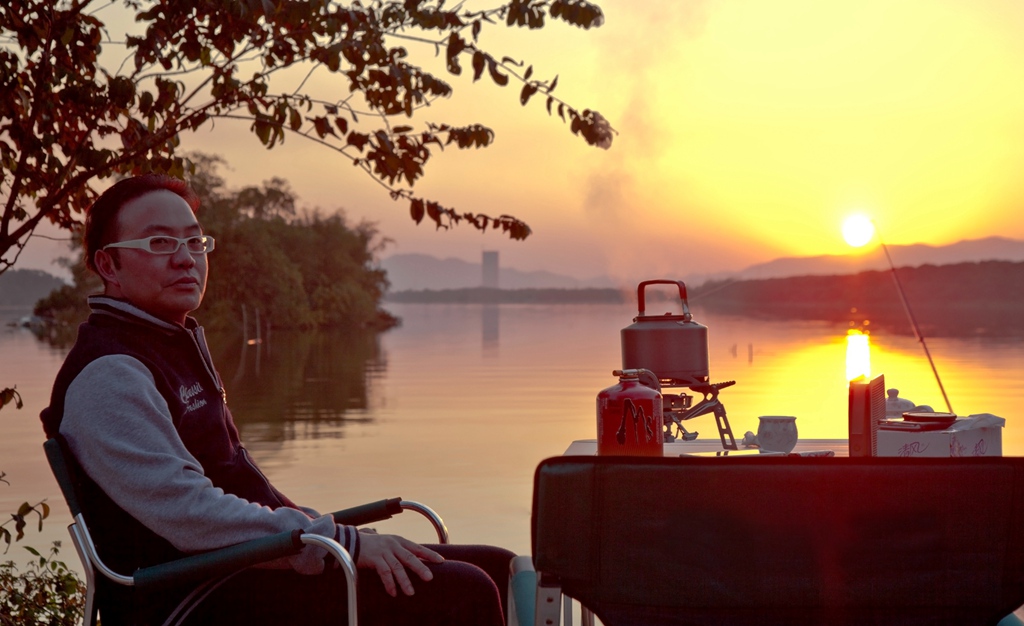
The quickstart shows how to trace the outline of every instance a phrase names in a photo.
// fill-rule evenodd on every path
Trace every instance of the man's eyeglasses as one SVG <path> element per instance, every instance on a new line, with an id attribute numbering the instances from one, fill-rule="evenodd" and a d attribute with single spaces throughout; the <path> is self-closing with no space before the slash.
<path id="1" fill-rule="evenodd" d="M 214 250 L 215 246 L 215 241 L 213 237 L 206 235 L 200 235 L 183 238 L 179 238 L 163 235 L 131 240 L 108 244 L 102 248 L 128 248 L 144 250 L 152 254 L 163 255 L 174 255 L 183 244 L 190 254 L 205 254 Z"/>

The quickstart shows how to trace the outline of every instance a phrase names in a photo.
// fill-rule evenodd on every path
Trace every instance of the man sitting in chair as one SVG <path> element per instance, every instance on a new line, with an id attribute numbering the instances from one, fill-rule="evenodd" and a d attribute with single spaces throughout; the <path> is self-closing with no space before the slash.
<path id="1" fill-rule="evenodd" d="M 121 572 L 298 528 L 337 540 L 349 551 L 357 567 L 377 573 L 358 577 L 358 604 L 362 624 L 501 624 L 510 551 L 484 546 L 422 546 L 402 538 L 335 524 L 332 517 L 295 504 L 267 481 L 241 444 L 201 328 L 190 315 L 202 302 L 214 239 L 204 234 L 195 215 L 199 199 L 183 180 L 160 175 L 145 175 L 120 181 L 103 193 L 88 211 L 83 242 L 87 265 L 103 279 L 104 293 L 89 297 L 91 312 L 56 379 L 50 405 L 41 416 L 48 436 L 62 435 L 94 488 L 86 497 L 96 542 L 107 564 Z M 345 586 L 342 570 L 324 561 L 324 550 L 310 545 L 297 555 L 272 567 L 249 569 L 201 591 L 208 594 L 186 623 L 339 623 L 345 619 Z M 102 602 L 104 624 L 162 622 L 186 592 L 147 599 L 127 594 L 121 601 Z"/>

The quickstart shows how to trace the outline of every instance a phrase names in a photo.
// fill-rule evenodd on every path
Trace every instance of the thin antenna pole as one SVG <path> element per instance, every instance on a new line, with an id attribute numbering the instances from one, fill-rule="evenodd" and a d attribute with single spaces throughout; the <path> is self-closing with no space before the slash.
<path id="1" fill-rule="evenodd" d="M 876 231 L 879 241 L 888 261 L 900 298 L 906 314 L 913 328 L 916 337 L 923 349 L 925 353 L 939 387 L 949 413 L 954 413 L 938 372 L 926 343 L 925 339 L 919 328 L 916 320 L 913 314 L 887 247 L 881 237 L 876 226 Z"/>

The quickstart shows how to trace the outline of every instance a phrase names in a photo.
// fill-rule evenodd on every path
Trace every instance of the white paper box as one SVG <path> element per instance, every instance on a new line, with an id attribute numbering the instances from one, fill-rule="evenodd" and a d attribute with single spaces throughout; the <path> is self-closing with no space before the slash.
<path id="1" fill-rule="evenodd" d="M 877 455 L 888 457 L 958 457 L 981 456 L 1002 456 L 1001 436 L 1003 428 L 996 426 L 983 427 L 952 431 L 926 431 L 920 432 L 879 429 L 877 435 Z"/>

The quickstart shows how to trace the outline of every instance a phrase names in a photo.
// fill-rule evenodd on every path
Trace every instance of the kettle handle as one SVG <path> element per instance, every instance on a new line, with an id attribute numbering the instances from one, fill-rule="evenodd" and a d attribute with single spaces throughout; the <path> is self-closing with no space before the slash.
<path id="1" fill-rule="evenodd" d="M 638 286 L 637 290 L 638 306 L 638 316 L 645 316 L 645 286 L 653 284 L 670 284 L 678 286 L 685 321 L 690 321 L 692 316 L 688 308 L 686 287 L 683 281 L 660 279 L 642 281 Z"/>

